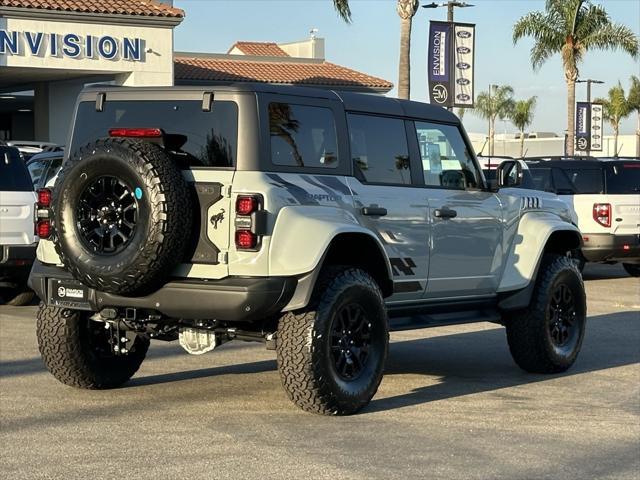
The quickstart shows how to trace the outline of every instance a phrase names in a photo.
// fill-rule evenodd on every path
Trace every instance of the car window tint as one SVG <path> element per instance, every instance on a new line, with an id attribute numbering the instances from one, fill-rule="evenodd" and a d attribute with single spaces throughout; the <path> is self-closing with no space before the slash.
<path id="1" fill-rule="evenodd" d="M 581 194 L 591 194 L 604 193 L 603 176 L 602 170 L 598 168 L 597 169 L 591 168 L 587 169 L 583 168 L 563 168 L 564 173 L 566 174 L 576 193 Z"/>
<path id="2" fill-rule="evenodd" d="M 63 158 L 62 157 L 58 157 L 51 160 L 48 170 L 47 170 L 45 179 L 43 180 L 42 185 L 45 186 L 60 170 Z"/>
<path id="3" fill-rule="evenodd" d="M 348 114 L 348 121 L 352 161 L 365 181 L 371 183 L 398 184 L 411 184 L 410 164 L 404 120 L 355 114 Z"/>
<path id="4" fill-rule="evenodd" d="M 100 138 L 107 137 L 109 129 L 117 127 L 126 128 L 137 128 L 141 127 L 160 128 L 165 132 L 165 143 L 176 159 L 189 166 L 234 167 L 237 151 L 238 108 L 236 103 L 228 101 L 214 101 L 210 112 L 203 111 L 201 101 L 135 101 L 105 101 L 103 112 L 95 112 L 95 102 L 82 102 L 78 108 L 78 121 L 74 127 L 71 151 L 83 146 Z"/>
<path id="5" fill-rule="evenodd" d="M 47 168 L 47 161 L 43 159 L 44 160 L 37 160 L 31 161 L 27 164 L 27 168 L 32 181 L 34 187 L 38 185 L 42 177 L 45 173 Z"/>
<path id="6" fill-rule="evenodd" d="M 561 195 L 573 194 L 576 193 L 576 189 L 574 185 L 569 178 L 566 172 L 562 169 L 554 168 L 552 171 L 554 185 L 556 194 Z"/>
<path id="7" fill-rule="evenodd" d="M 532 179 L 533 185 L 533 189 L 551 192 L 555 191 L 554 190 L 551 169 L 549 168 L 530 168 L 530 172 Z"/>
<path id="8" fill-rule="evenodd" d="M 271 153 L 272 162 L 276 165 L 335 169 L 338 165 L 336 128 L 332 109 L 322 107 L 295 105 L 284 103 L 269 103 L 269 118 Z"/>
<path id="9" fill-rule="evenodd" d="M 636 194 L 640 192 L 640 162 L 635 162 L 629 162 L 612 165 L 606 171 L 607 175 L 606 176 L 607 194 Z"/>
<path id="10" fill-rule="evenodd" d="M 0 191 L 33 191 L 33 185 L 27 168 L 17 149 L 10 147 L 0 147 Z"/>
<path id="11" fill-rule="evenodd" d="M 419 144 L 425 183 L 427 185 L 455 189 L 480 188 L 482 184 L 480 174 L 458 128 L 451 125 L 441 125 L 422 122 L 416 122 L 415 126 Z"/>

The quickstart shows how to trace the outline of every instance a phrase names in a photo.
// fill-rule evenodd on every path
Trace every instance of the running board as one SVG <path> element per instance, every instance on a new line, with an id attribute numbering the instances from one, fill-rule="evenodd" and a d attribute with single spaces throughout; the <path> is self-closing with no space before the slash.
<path id="1" fill-rule="evenodd" d="M 390 331 L 401 331 L 437 327 L 442 326 L 483 322 L 502 323 L 502 319 L 500 313 L 494 309 L 483 309 L 481 310 L 472 310 L 459 312 L 443 313 L 422 314 L 400 317 L 391 317 L 389 321 Z"/>

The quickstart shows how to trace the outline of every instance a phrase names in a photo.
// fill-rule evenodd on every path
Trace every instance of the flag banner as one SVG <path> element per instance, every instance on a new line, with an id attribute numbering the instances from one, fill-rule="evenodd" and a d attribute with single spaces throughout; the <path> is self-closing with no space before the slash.
<path id="1" fill-rule="evenodd" d="M 459 107 L 473 108 L 474 104 L 474 86 L 475 24 L 470 24 L 454 23 L 454 60 L 453 64 L 454 74 L 453 89 L 454 87 L 454 106 Z"/>
<path id="2" fill-rule="evenodd" d="M 431 102 L 443 106 L 453 106 L 452 76 L 451 65 L 453 57 L 451 53 L 453 24 L 446 22 L 431 21 L 430 24 L 428 50 L 428 83 Z"/>
<path id="3" fill-rule="evenodd" d="M 603 151 L 603 104 L 593 103 L 590 106 L 590 151 Z"/>
<path id="4" fill-rule="evenodd" d="M 591 128 L 590 130 L 590 104 L 586 102 L 577 102 L 576 113 L 575 131 L 576 135 L 576 149 L 579 151 L 585 151 L 589 150 Z"/>

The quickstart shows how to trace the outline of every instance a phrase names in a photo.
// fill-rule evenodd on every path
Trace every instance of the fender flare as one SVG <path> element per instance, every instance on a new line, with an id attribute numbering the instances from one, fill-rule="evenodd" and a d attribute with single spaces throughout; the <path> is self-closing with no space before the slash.
<path id="1" fill-rule="evenodd" d="M 269 276 L 297 276 L 299 280 L 296 292 L 284 311 L 305 307 L 310 297 L 316 279 L 328 250 L 335 238 L 343 234 L 362 234 L 374 241 L 384 259 L 386 272 L 389 279 L 393 279 L 391 267 L 381 241 L 372 231 L 360 225 L 354 215 L 347 211 L 333 207 L 315 206 L 286 206 L 278 213 L 269 245 Z"/>
<path id="2" fill-rule="evenodd" d="M 502 277 L 497 291 L 501 300 L 499 304 L 501 308 L 511 310 L 526 307 L 529 303 L 541 261 L 545 251 L 568 251 L 574 248 L 579 248 L 582 244 L 582 237 L 578 227 L 550 213 L 532 212 L 522 216 L 511 244 Z M 552 236 L 563 239 L 570 246 L 560 245 L 556 246 L 549 242 L 553 242 Z"/>

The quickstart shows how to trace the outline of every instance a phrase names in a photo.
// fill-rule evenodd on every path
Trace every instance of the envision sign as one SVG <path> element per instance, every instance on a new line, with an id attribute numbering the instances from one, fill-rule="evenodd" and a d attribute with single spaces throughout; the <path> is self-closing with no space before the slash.
<path id="1" fill-rule="evenodd" d="M 87 35 L 83 36 L 73 33 L 61 34 L 37 32 L 26 32 L 0 30 L 0 55 L 43 56 L 75 58 L 117 60 L 121 59 L 138 62 L 144 61 L 144 41 L 139 38 L 126 38 L 119 39 L 108 35 L 100 36 Z"/>

